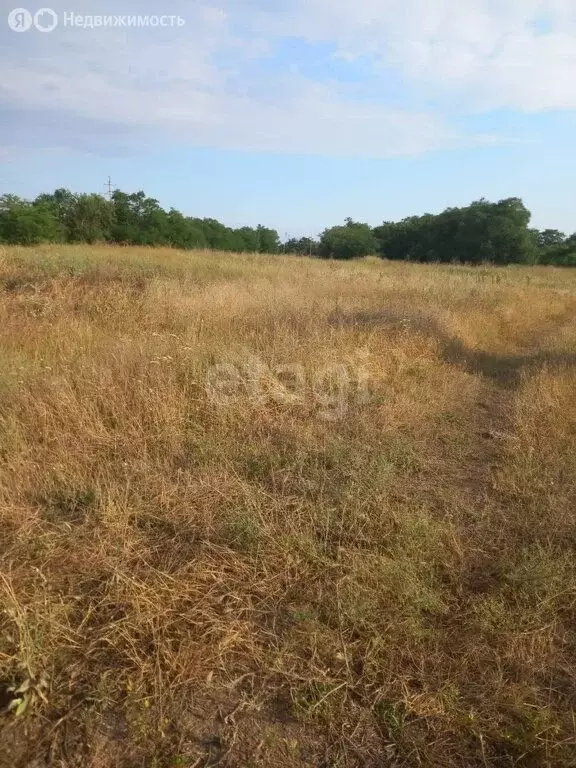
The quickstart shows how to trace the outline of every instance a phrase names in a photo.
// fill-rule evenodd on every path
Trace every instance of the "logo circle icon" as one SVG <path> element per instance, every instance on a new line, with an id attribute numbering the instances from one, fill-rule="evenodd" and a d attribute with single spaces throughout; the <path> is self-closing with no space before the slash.
<path id="1" fill-rule="evenodd" d="M 58 17 L 56 12 L 49 8 L 41 8 L 35 13 L 33 21 L 37 30 L 41 32 L 51 32 L 58 26 Z"/>
<path id="2" fill-rule="evenodd" d="M 17 32 L 26 32 L 31 28 L 33 21 L 32 14 L 27 9 L 21 8 L 16 8 L 11 11 L 8 16 L 8 24 L 11 30 Z"/>

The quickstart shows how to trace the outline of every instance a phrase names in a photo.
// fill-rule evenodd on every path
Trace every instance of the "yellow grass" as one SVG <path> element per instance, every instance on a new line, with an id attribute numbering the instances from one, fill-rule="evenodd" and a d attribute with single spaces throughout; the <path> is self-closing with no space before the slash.
<path id="1" fill-rule="evenodd" d="M 0 602 L 0 765 L 72 768 L 310 766 L 573 766 L 575 762 L 576 575 L 574 514 L 576 498 L 576 272 L 540 268 L 474 269 L 362 261 L 349 264 L 288 258 L 121 248 L 55 247 L 0 250 Z"/>

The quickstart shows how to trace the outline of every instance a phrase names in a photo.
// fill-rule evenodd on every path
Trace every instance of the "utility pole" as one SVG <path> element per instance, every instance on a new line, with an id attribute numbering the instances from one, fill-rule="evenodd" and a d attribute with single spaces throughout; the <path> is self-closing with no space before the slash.
<path id="1" fill-rule="evenodd" d="M 108 180 L 108 181 L 106 185 L 108 192 L 108 198 L 111 202 L 112 196 L 112 183 L 111 178 L 109 175 Z"/>

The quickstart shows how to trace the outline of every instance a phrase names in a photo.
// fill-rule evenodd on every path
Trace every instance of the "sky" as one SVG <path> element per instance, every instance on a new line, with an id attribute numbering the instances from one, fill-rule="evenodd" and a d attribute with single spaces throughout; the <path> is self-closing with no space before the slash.
<path id="1" fill-rule="evenodd" d="M 522 197 L 533 213 L 533 226 L 576 232 L 576 0 L 215 0 L 211 2 L 47 0 L 59 23 L 53 31 L 11 30 L 8 21 L 14 0 L 1 0 L 0 29 L 0 190 L 29 198 L 58 187 L 103 193 L 109 175 L 114 186 L 128 192 L 140 190 L 187 215 L 215 217 L 232 226 L 264 224 L 287 236 L 314 235 L 348 217 L 375 224 L 487 198 Z M 183 25 L 146 27 L 70 25 L 70 16 L 176 16 Z M 42 6 L 21 0 L 33 16 Z M 44 12 L 39 18 L 40 26 L 48 27 L 52 17 Z"/>

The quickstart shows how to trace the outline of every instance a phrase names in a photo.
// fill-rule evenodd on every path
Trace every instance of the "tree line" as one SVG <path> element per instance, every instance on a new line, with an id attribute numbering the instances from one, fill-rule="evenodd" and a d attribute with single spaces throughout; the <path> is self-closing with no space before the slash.
<path id="1" fill-rule="evenodd" d="M 132 245 L 165 246 L 185 249 L 204 248 L 234 252 L 287 253 L 338 259 L 350 259 L 370 255 L 389 259 L 421 262 L 519 264 L 549 264 L 576 267 L 576 233 L 570 236 L 553 229 L 540 231 L 530 227 L 531 213 L 519 198 L 508 198 L 495 203 L 482 199 L 465 207 L 445 209 L 442 213 L 408 217 L 398 222 L 386 221 L 377 228 L 348 218 L 343 225 L 327 228 L 317 239 L 305 237 L 281 242 L 277 231 L 264 226 L 231 228 L 214 219 L 185 216 L 174 208 L 163 210 L 158 201 L 140 192 L 129 194 L 116 190 L 109 199 L 97 194 L 75 194 L 63 188 L 40 196 L 31 201 L 9 194 L 0 197 L 0 243 L 31 245 L 47 242 L 91 243 L 102 242 Z"/>
<path id="2" fill-rule="evenodd" d="M 54 193 L 40 195 L 31 202 L 13 195 L 0 196 L 0 242 L 25 245 L 34 245 L 46 242 L 89 243 L 106 242 L 118 244 L 154 246 L 169 246 L 182 249 L 207 248 L 225 251 L 275 253 L 281 248 L 277 231 L 262 226 L 232 229 L 214 219 L 187 217 L 173 208 L 166 212 L 155 199 L 146 196 L 144 192 L 129 194 L 119 191 L 113 192 L 109 200 L 99 194 L 75 194 L 65 189 L 57 189 Z"/>

